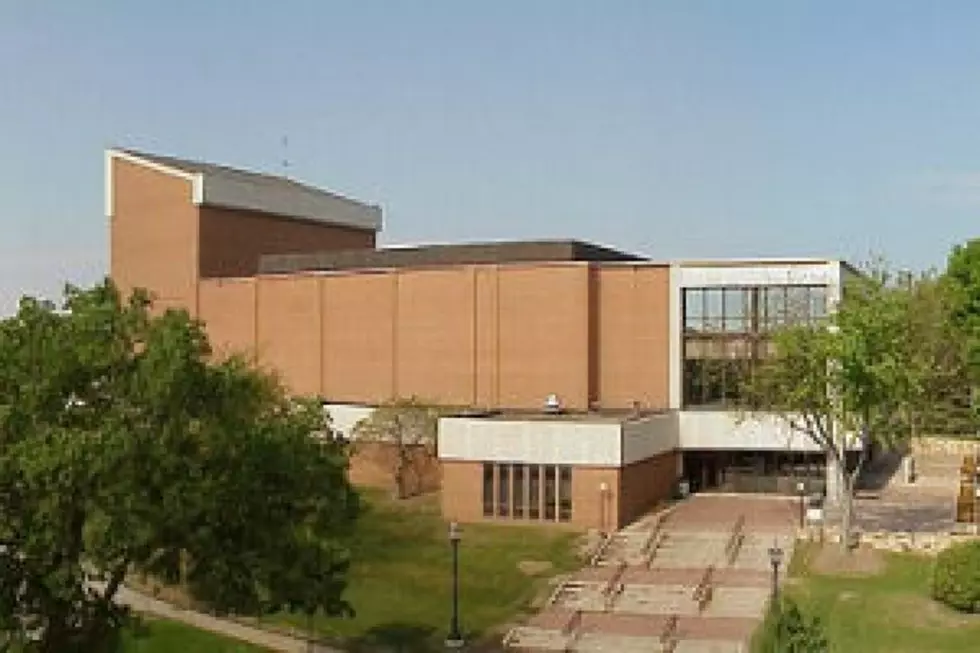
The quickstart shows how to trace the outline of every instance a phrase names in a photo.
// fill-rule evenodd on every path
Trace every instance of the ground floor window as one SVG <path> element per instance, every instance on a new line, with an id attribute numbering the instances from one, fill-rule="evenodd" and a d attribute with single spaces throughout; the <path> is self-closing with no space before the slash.
<path id="1" fill-rule="evenodd" d="M 571 521 L 573 509 L 572 490 L 572 468 L 568 466 L 540 465 L 531 465 L 519 463 L 488 463 L 483 463 L 483 516 L 490 517 L 567 522 Z"/>

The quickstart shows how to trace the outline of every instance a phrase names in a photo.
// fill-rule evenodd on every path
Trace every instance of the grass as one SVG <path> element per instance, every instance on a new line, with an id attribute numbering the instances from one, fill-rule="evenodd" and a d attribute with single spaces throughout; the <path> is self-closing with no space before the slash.
<path id="1" fill-rule="evenodd" d="M 933 559 L 913 554 L 884 554 L 884 568 L 880 573 L 869 576 L 824 575 L 813 571 L 808 559 L 813 551 L 801 546 L 791 571 L 797 574 L 789 590 L 807 614 L 819 616 L 825 625 L 834 652 L 889 653 L 976 652 L 980 641 L 980 616 L 960 614 L 932 600 L 929 591 Z"/>
<path id="2" fill-rule="evenodd" d="M 254 646 L 194 628 L 190 626 L 169 620 L 154 620 L 144 619 L 139 629 L 144 632 L 139 636 L 130 631 L 125 634 L 123 650 L 127 653 L 171 653 L 176 650 L 182 653 L 266 653 L 266 649 Z"/>
<path id="3" fill-rule="evenodd" d="M 437 497 L 427 497 L 396 503 L 377 491 L 365 491 L 366 510 L 358 526 L 353 562 L 346 597 L 357 612 L 355 619 L 318 619 L 316 629 L 324 637 L 338 642 L 350 651 L 371 650 L 381 646 L 408 653 L 443 649 L 451 608 L 451 559 L 447 536 L 447 525 L 440 515 Z M 572 534 L 538 526 L 465 524 L 460 545 L 460 603 L 461 627 L 470 639 L 494 635 L 493 630 L 527 608 L 544 581 L 521 572 L 518 564 L 525 561 L 547 561 L 553 566 L 545 575 L 577 569 Z M 305 618 L 285 615 L 278 620 L 300 629 L 306 629 Z"/>

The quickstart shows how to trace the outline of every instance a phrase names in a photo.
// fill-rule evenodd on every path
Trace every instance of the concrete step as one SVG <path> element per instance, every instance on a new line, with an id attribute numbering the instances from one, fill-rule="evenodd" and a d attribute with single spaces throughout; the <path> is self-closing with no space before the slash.
<path id="1" fill-rule="evenodd" d="M 512 630 L 506 639 L 508 648 L 524 650 L 553 651 L 565 651 L 570 639 L 567 635 L 557 630 L 539 628 L 527 626 L 522 626 Z"/>

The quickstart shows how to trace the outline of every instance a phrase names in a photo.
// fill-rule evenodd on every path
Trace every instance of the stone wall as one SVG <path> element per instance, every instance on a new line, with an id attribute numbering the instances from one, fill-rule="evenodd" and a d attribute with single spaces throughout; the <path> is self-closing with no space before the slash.
<path id="1" fill-rule="evenodd" d="M 980 536 L 969 533 L 929 532 L 905 532 L 869 531 L 858 533 L 858 540 L 860 544 L 877 550 L 893 552 L 907 552 L 928 555 L 935 555 L 955 544 L 968 541 L 980 540 Z M 811 529 L 804 534 L 804 538 L 810 541 L 821 541 L 833 543 L 840 543 L 840 531 L 838 527 L 828 527 L 823 529 L 822 536 L 819 529 Z"/>
<path id="2" fill-rule="evenodd" d="M 976 454 L 980 448 L 980 439 L 964 439 L 928 437 L 914 439 L 911 446 L 912 454 L 917 456 L 925 454 L 941 454 L 962 456 Z"/>

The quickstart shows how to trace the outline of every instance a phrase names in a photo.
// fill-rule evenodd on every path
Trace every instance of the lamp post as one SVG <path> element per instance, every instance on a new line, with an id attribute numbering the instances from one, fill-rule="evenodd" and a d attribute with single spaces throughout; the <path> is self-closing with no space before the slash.
<path id="1" fill-rule="evenodd" d="M 775 609 L 778 601 L 778 581 L 779 569 L 783 560 L 784 555 L 784 551 L 774 542 L 772 547 L 768 551 L 772 568 L 772 609 Z"/>
<path id="2" fill-rule="evenodd" d="M 799 496 L 799 525 L 801 529 L 805 526 L 805 497 L 806 487 L 804 481 L 799 481 L 796 485 L 796 489 Z"/>
<path id="3" fill-rule="evenodd" d="M 448 636 L 445 643 L 447 649 L 459 649 L 464 645 L 464 641 L 459 626 L 458 575 L 458 549 L 461 536 L 458 523 L 454 521 L 450 524 L 448 536 L 452 552 L 452 613 Z"/>

